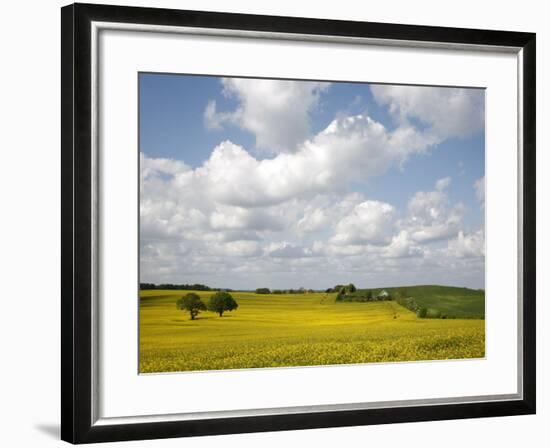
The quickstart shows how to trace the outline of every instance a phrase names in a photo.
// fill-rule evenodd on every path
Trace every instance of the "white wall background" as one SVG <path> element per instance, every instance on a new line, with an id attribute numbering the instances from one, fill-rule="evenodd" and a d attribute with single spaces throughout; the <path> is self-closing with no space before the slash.
<path id="1" fill-rule="evenodd" d="M 2 280 L 0 316 L 0 441 L 3 446 L 54 447 L 64 445 L 59 439 L 59 393 L 60 223 L 60 118 L 60 7 L 66 3 L 56 0 L 5 2 L 0 8 L 0 275 Z M 438 422 L 194 438 L 124 443 L 127 447 L 180 446 L 183 442 L 188 447 L 264 447 L 313 445 L 317 447 L 394 446 L 450 447 L 479 446 L 547 446 L 549 438 L 550 396 L 545 380 L 550 354 L 545 348 L 550 341 L 550 333 L 544 323 L 549 312 L 544 299 L 550 294 L 550 279 L 544 262 L 550 257 L 550 243 L 543 230 L 550 225 L 550 202 L 542 198 L 550 192 L 550 180 L 543 177 L 550 161 L 543 149 L 548 143 L 547 129 L 543 129 L 545 114 L 550 106 L 550 91 L 542 80 L 549 78 L 550 43 L 549 14 L 544 8 L 544 2 L 534 0 L 489 2 L 474 0 L 443 2 L 435 0 L 360 2 L 349 0 L 334 2 L 287 0 L 255 2 L 251 0 L 214 0 L 110 1 L 106 3 L 280 15 L 526 31 L 537 31 L 538 83 L 538 309 L 539 396 L 538 415 L 533 416 Z"/>

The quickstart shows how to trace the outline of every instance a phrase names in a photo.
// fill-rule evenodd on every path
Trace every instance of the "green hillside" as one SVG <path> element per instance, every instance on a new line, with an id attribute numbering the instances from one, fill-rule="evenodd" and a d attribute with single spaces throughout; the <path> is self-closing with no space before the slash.
<path id="1" fill-rule="evenodd" d="M 442 316 L 450 318 L 485 318 L 485 291 L 466 288 L 434 285 L 421 285 L 419 286 L 409 286 L 394 288 L 378 288 L 372 290 L 375 295 L 384 289 L 394 298 L 398 299 L 401 298 L 411 297 L 418 305 L 427 309 L 427 317 L 433 317 Z M 360 291 L 362 292 L 368 290 L 357 290 L 356 294 Z"/>

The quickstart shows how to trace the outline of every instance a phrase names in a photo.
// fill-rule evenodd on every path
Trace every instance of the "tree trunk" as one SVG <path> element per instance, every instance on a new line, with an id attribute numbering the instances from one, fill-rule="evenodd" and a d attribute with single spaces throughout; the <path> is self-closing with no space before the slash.
<path id="1" fill-rule="evenodd" d="M 219 313 L 219 317 L 222 317 L 223 311 L 220 311 Z"/>

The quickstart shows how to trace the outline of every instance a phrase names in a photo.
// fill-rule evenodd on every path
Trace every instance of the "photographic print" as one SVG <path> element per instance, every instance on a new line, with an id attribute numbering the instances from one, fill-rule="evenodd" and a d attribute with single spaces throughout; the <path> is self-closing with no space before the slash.
<path id="1" fill-rule="evenodd" d="M 139 371 L 145 373 L 309 366 L 485 358 L 485 90 L 473 88 L 377 84 L 353 82 L 267 79 L 152 73 L 139 73 L 140 232 Z"/>

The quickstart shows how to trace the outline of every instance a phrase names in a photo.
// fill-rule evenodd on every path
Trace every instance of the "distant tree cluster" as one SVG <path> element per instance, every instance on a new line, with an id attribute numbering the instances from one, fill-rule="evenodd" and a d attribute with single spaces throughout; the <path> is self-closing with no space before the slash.
<path id="1" fill-rule="evenodd" d="M 333 288 L 326 289 L 326 293 L 337 293 L 336 301 L 341 302 L 361 302 L 380 301 L 393 300 L 392 294 L 385 290 L 380 290 L 375 293 L 370 289 L 365 289 L 359 290 L 352 284 L 346 285 L 337 285 Z"/>
<path id="2" fill-rule="evenodd" d="M 357 289 L 353 283 L 351 283 L 347 285 L 337 285 L 332 288 L 328 288 L 325 292 L 330 293 L 342 293 L 344 294 L 353 293 L 357 291 Z"/>
<path id="3" fill-rule="evenodd" d="M 316 292 L 312 289 L 306 289 L 302 287 L 298 289 L 275 289 L 271 290 L 268 288 L 257 288 L 255 291 L 256 294 L 301 294 L 312 293 Z"/>
<path id="4" fill-rule="evenodd" d="M 215 288 L 211 288 L 205 285 L 201 284 L 162 284 L 144 283 L 140 283 L 140 290 L 182 290 L 205 291 L 232 291 L 229 289 Z"/>
<path id="5" fill-rule="evenodd" d="M 256 294 L 271 294 L 271 290 L 268 288 L 257 288 L 255 291 Z"/>
<path id="6" fill-rule="evenodd" d="M 236 310 L 238 308 L 238 304 L 231 295 L 231 294 L 225 291 L 219 291 L 210 296 L 208 303 L 205 304 L 201 299 L 199 295 L 195 293 L 189 293 L 177 300 L 176 305 L 177 309 L 189 312 L 191 320 L 195 320 L 199 313 L 206 310 L 217 313 L 221 318 L 224 312 Z"/>

